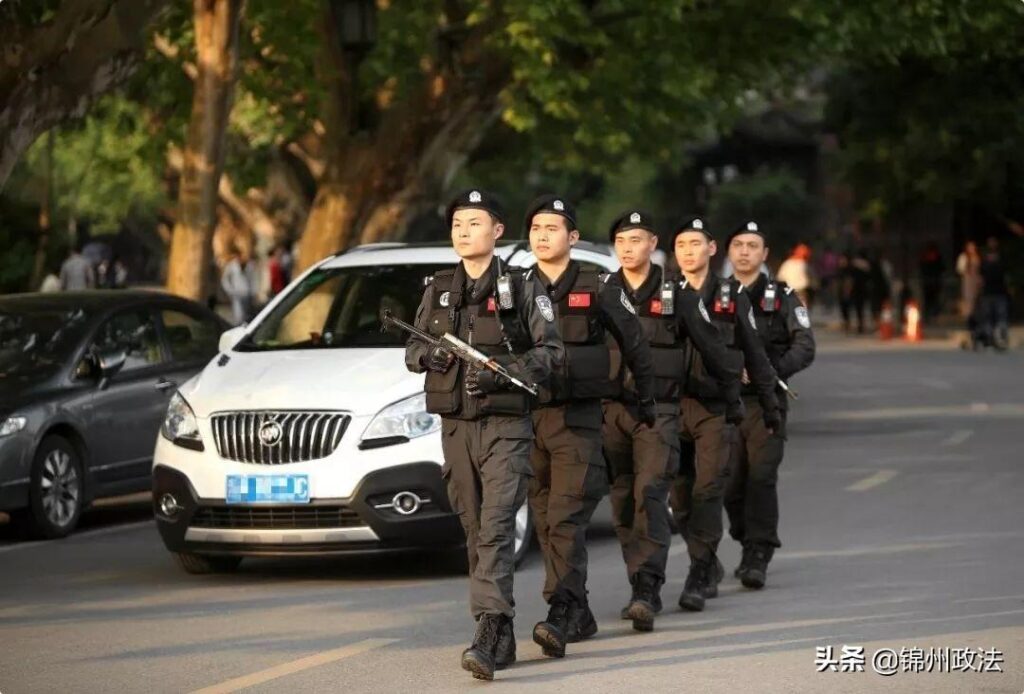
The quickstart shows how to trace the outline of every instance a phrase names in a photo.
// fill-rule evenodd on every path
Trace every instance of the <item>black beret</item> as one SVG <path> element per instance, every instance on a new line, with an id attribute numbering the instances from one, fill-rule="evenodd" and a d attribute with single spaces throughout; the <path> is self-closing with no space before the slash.
<path id="1" fill-rule="evenodd" d="M 609 240 L 614 243 L 615 237 L 619 232 L 635 229 L 643 229 L 651 233 L 655 233 L 655 227 L 653 217 L 647 212 L 640 210 L 633 209 L 625 212 L 615 219 L 612 223 L 609 230 Z"/>
<path id="2" fill-rule="evenodd" d="M 760 236 L 765 242 L 767 245 L 767 238 L 764 232 L 760 229 L 758 224 L 752 220 L 744 223 L 732 231 L 728 236 L 726 242 L 726 247 L 731 243 L 732 239 L 741 234 L 751 233 Z"/>
<path id="3" fill-rule="evenodd" d="M 572 204 L 562 197 L 550 194 L 538 197 L 529 204 L 525 218 L 525 229 L 529 231 L 534 215 L 541 213 L 550 213 L 560 215 L 567 220 L 570 231 L 578 229 L 575 210 Z"/>
<path id="4" fill-rule="evenodd" d="M 454 214 L 458 209 L 480 209 L 488 212 L 504 223 L 505 215 L 503 207 L 497 197 L 491 193 L 478 189 L 468 189 L 457 196 L 450 202 L 446 209 L 445 214 L 446 225 L 450 228 Z"/>
<path id="5" fill-rule="evenodd" d="M 687 231 L 698 231 L 702 233 L 712 242 L 714 239 L 705 220 L 701 217 L 697 216 L 689 216 L 683 218 L 677 226 L 673 238 L 673 240 L 681 234 Z"/>

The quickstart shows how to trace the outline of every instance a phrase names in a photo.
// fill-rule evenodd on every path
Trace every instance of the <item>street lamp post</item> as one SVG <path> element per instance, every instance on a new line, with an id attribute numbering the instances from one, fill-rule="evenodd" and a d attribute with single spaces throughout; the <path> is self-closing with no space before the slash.
<path id="1" fill-rule="evenodd" d="M 328 0 L 336 34 L 345 60 L 349 82 L 348 108 L 351 115 L 351 133 L 359 132 L 365 125 L 360 102 L 358 84 L 358 70 L 362 61 L 375 44 L 377 33 L 376 17 L 377 9 L 376 0 Z"/>

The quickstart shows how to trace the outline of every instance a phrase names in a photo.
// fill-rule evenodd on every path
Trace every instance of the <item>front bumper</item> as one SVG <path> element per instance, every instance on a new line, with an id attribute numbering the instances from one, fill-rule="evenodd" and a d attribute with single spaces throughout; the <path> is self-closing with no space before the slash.
<path id="1" fill-rule="evenodd" d="M 186 475 L 168 466 L 157 464 L 153 472 L 154 512 L 160 534 L 167 548 L 175 552 L 247 556 L 293 556 L 456 546 L 464 542 L 464 535 L 456 515 L 452 513 L 438 463 L 415 462 L 376 470 L 364 476 L 350 496 L 343 498 L 315 498 L 308 504 L 227 504 L 223 498 L 201 498 Z M 415 513 L 403 515 L 390 506 L 396 493 L 410 491 L 425 501 Z M 181 508 L 171 518 L 163 513 L 160 500 L 166 494 L 172 494 Z"/>
<path id="2" fill-rule="evenodd" d="M 0 438 L 0 511 L 12 511 L 29 506 L 29 490 L 32 438 L 28 431 L 22 431 L 15 434 Z"/>

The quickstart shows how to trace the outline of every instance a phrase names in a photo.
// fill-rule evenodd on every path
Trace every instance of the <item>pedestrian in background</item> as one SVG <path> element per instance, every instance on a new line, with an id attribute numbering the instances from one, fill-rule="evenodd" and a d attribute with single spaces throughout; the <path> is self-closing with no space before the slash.
<path id="1" fill-rule="evenodd" d="M 959 255 L 956 262 L 956 271 L 960 278 L 960 315 L 966 319 L 970 319 L 974 313 L 977 300 L 981 285 L 981 277 L 980 273 L 981 259 L 977 245 L 974 241 L 970 240 L 965 243 L 963 251 Z"/>
<path id="2" fill-rule="evenodd" d="M 776 275 L 779 280 L 784 282 L 796 292 L 804 306 L 810 306 L 810 293 L 812 282 L 809 262 L 812 255 L 810 248 L 806 244 L 800 243 L 793 250 L 790 255 L 781 265 Z"/>
<path id="3" fill-rule="evenodd" d="M 224 267 L 221 279 L 221 285 L 231 304 L 233 321 L 235 325 L 241 325 L 251 319 L 254 313 L 255 296 L 257 283 L 252 263 L 243 255 L 236 250 L 232 249 L 227 262 Z"/>
<path id="4" fill-rule="evenodd" d="M 978 303 L 978 323 L 987 343 L 1000 350 L 1007 348 L 1008 339 L 1009 294 L 1006 282 L 1006 272 L 1000 255 L 998 239 L 989 236 L 986 243 L 986 249 L 980 263 L 981 291 Z"/>
<path id="5" fill-rule="evenodd" d="M 77 291 L 95 288 L 96 283 L 95 273 L 91 263 L 83 256 L 81 244 L 77 244 L 62 265 L 60 272 L 60 289 L 64 291 Z"/>

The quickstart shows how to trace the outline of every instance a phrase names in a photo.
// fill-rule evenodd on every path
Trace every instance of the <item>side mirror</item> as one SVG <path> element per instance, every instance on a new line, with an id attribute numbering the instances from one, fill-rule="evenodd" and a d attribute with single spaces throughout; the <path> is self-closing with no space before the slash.
<path id="1" fill-rule="evenodd" d="M 234 346 L 238 344 L 245 335 L 247 324 L 244 324 L 230 329 L 224 332 L 220 336 L 218 346 L 219 351 L 225 353 L 231 350 Z"/>
<path id="2" fill-rule="evenodd" d="M 99 387 L 102 391 L 107 385 L 109 380 L 121 370 L 125 364 L 127 356 L 125 350 L 118 350 L 103 353 L 96 356 L 95 359 L 96 370 L 100 378 Z"/>

